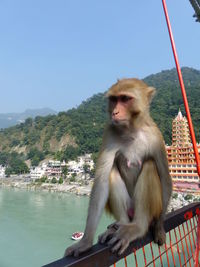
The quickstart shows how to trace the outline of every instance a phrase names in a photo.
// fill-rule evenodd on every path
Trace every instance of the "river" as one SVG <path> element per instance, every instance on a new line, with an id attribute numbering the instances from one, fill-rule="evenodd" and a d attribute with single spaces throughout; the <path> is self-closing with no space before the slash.
<path id="1" fill-rule="evenodd" d="M 0 267 L 32 267 L 41 266 L 62 257 L 64 252 L 65 248 L 74 242 L 70 239 L 73 232 L 78 231 L 83 231 L 84 229 L 89 197 L 81 197 L 68 193 L 53 193 L 38 191 L 29 191 L 16 189 L 0 188 Z M 99 226 L 97 232 L 101 233 L 111 221 L 111 218 L 109 218 L 104 215 L 102 218 Z"/>
<path id="2" fill-rule="evenodd" d="M 72 233 L 76 231 L 84 231 L 89 198 L 68 193 L 54 193 L 39 191 L 30 191 L 8 188 L 0 188 L 0 267 L 38 267 L 56 260 L 63 256 L 65 248 L 74 242 L 71 238 Z M 97 236 L 105 230 L 107 225 L 112 222 L 112 218 L 108 217 L 104 214 L 100 222 L 97 232 L 95 240 L 97 240 Z M 138 265 L 143 267 L 143 258 L 142 251 L 138 251 L 139 258 Z M 128 260 L 133 264 L 133 256 L 129 256 Z M 176 261 L 178 263 L 178 254 L 174 250 Z M 124 266 L 124 261 L 116 265 L 119 267 Z M 148 248 L 147 255 L 147 259 L 151 249 Z M 165 267 L 166 260 L 163 257 L 163 262 Z M 158 261 L 155 266 L 161 266 Z M 174 235 L 171 241 L 175 241 Z M 172 262 L 172 257 L 169 258 L 170 262 Z M 150 254 L 148 259 L 152 258 Z M 180 246 L 180 251 L 183 249 Z"/>

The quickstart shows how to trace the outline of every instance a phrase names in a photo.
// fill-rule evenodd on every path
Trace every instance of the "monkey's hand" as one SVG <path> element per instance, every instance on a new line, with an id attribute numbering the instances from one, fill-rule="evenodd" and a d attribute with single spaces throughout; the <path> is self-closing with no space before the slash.
<path id="1" fill-rule="evenodd" d="M 64 257 L 71 256 L 73 256 L 78 257 L 80 253 L 82 253 L 88 250 L 92 247 L 92 242 L 87 240 L 87 239 L 83 237 L 79 242 L 69 247 L 65 250 Z"/>
<path id="2" fill-rule="evenodd" d="M 111 250 L 113 253 L 116 252 L 120 255 L 124 252 L 131 242 L 137 238 L 138 238 L 139 228 L 135 223 L 131 223 L 133 224 L 120 224 L 119 228 L 112 236 L 112 237 L 107 244 L 111 246 L 112 246 L 112 248 Z"/>

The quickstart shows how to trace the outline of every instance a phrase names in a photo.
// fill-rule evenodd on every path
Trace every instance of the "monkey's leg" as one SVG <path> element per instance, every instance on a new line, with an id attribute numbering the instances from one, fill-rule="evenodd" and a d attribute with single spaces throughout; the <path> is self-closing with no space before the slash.
<path id="1" fill-rule="evenodd" d="M 168 163 L 164 146 L 164 142 L 163 144 L 158 147 L 157 148 L 156 152 L 154 155 L 154 160 L 155 162 L 158 175 L 161 184 L 162 200 L 162 211 L 160 215 L 157 220 L 156 219 L 153 225 L 152 223 L 152 227 L 154 239 L 154 243 L 158 243 L 158 245 L 162 245 L 165 241 L 166 240 L 166 236 L 163 224 L 165 214 L 167 211 L 167 207 L 169 203 L 172 192 L 172 180 L 170 176 L 168 167 Z"/>
<path id="2" fill-rule="evenodd" d="M 150 164 L 154 163 L 152 166 L 152 170 L 153 178 L 155 179 L 149 179 L 147 183 L 150 183 L 148 184 L 149 190 L 149 203 L 151 203 L 150 212 L 153 217 L 151 221 L 151 228 L 154 240 L 154 242 L 160 245 L 164 244 L 166 240 L 166 234 L 164 228 L 164 215 L 166 211 L 162 199 L 162 189 L 160 179 L 157 172 L 156 166 L 154 162 Z"/>
<path id="3" fill-rule="evenodd" d="M 158 185 L 159 178 L 154 176 L 158 174 L 157 173 L 154 165 L 152 161 L 148 161 L 143 164 L 143 167 L 135 187 L 134 194 L 134 203 L 135 211 L 134 218 L 132 222 L 128 224 L 120 224 L 119 228 L 113 235 L 111 239 L 108 243 L 109 245 L 113 246 L 112 249 L 113 252 L 118 251 L 118 254 L 122 254 L 129 245 L 131 241 L 144 236 L 148 230 L 151 221 L 156 214 L 160 214 L 162 205 L 162 200 L 160 187 Z"/>
<path id="4" fill-rule="evenodd" d="M 132 208 L 133 208 L 132 201 L 127 191 L 125 184 L 120 175 L 119 172 L 116 167 L 113 167 L 109 179 L 109 207 L 111 212 L 115 218 L 118 222 L 119 223 L 114 224 L 110 227 L 102 234 L 99 237 L 99 242 L 101 243 L 105 243 L 108 238 L 114 233 L 115 233 L 118 228 L 118 224 L 122 223 L 126 223 L 130 222 L 130 220 L 128 214 L 128 210 Z"/>

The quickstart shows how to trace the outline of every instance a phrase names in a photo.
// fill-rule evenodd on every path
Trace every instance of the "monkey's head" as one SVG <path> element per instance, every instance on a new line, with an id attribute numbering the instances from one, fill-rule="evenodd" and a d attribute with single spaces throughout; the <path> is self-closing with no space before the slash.
<path id="1" fill-rule="evenodd" d="M 132 79 L 124 79 L 120 80 L 110 88 L 106 95 L 109 101 L 109 108 L 108 106 L 111 122 L 112 124 L 118 126 L 124 126 L 128 127 L 134 122 L 135 118 L 141 115 L 149 114 L 149 107 L 153 96 L 156 90 L 152 87 L 150 87 L 142 81 L 137 79 Z"/>

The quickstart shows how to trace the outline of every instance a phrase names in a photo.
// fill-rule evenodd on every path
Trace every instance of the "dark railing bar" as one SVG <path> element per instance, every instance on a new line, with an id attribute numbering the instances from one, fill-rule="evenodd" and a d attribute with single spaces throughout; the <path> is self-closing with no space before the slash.
<path id="1" fill-rule="evenodd" d="M 102 267 L 107 267 L 113 264 L 126 256 L 130 254 L 135 250 L 137 250 L 144 246 L 153 241 L 153 238 L 151 232 L 148 232 L 144 238 L 133 241 L 125 252 L 125 253 L 120 256 L 116 254 L 111 253 L 109 246 L 98 244 L 94 245 L 88 252 L 84 253 L 78 258 L 72 257 L 68 257 L 62 258 L 56 261 L 43 266 L 44 267 Z M 192 212 L 192 216 L 196 216 L 196 209 L 200 207 L 200 202 L 195 202 L 177 210 L 167 214 L 164 223 L 165 231 L 168 232 L 186 221 L 185 215 L 188 211 Z"/>

